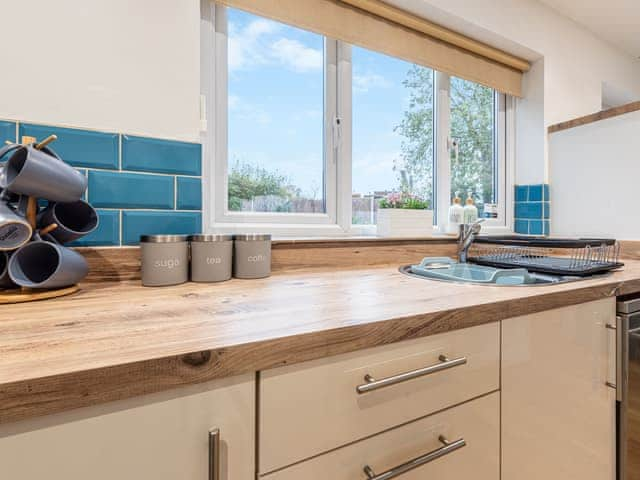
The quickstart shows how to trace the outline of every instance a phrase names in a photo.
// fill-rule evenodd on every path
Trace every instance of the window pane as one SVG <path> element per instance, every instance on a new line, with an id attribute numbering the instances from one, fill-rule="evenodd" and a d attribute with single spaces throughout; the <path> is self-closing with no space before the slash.
<path id="1" fill-rule="evenodd" d="M 324 40 L 321 36 L 233 9 L 228 9 L 228 207 L 230 211 L 310 213 L 324 213 L 325 207 L 323 133 L 324 101 Z"/>
<path id="2" fill-rule="evenodd" d="M 357 47 L 352 47 L 353 128 L 352 175 L 353 192 L 352 207 L 354 224 L 374 224 L 379 199 L 391 193 L 402 193 L 418 197 L 431 203 L 433 194 L 433 161 L 434 155 L 433 128 L 433 70 Z"/>
<path id="3" fill-rule="evenodd" d="M 457 191 L 464 202 L 470 192 L 474 199 L 479 212 L 479 217 L 483 217 L 484 203 L 497 203 L 496 185 L 497 167 L 494 136 L 495 132 L 495 125 L 494 90 L 475 83 L 457 78 L 451 77 L 450 95 L 451 99 L 451 137 L 458 142 L 458 151 L 457 160 L 455 153 L 451 152 L 451 191 L 452 199 Z"/>

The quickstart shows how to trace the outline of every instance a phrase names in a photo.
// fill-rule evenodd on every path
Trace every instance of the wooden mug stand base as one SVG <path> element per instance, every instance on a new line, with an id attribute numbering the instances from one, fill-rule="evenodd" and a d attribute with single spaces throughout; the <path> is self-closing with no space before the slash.
<path id="1" fill-rule="evenodd" d="M 77 285 L 58 289 L 47 290 L 27 289 L 10 289 L 4 290 L 0 289 L 0 305 L 7 304 L 21 303 L 56 298 L 72 294 L 78 292 L 81 288 Z"/>

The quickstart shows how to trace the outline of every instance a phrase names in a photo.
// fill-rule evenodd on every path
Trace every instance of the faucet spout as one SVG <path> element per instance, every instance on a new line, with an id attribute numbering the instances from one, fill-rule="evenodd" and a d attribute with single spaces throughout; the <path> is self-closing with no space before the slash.
<path id="1" fill-rule="evenodd" d="M 460 231 L 458 245 L 458 259 L 459 263 L 466 263 L 468 258 L 468 252 L 475 238 L 481 232 L 481 224 L 485 219 L 479 219 L 471 224 L 464 224 L 460 225 Z"/>

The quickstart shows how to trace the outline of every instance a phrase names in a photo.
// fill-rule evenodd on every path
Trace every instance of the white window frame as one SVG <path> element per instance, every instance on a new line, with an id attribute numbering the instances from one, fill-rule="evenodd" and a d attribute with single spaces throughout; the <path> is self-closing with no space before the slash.
<path id="1" fill-rule="evenodd" d="M 325 161 L 324 175 L 326 214 L 240 212 L 226 211 L 227 199 L 228 140 L 227 134 L 228 104 L 227 23 L 226 8 L 208 0 L 201 0 L 201 114 L 203 154 L 203 216 L 205 231 L 238 233 L 257 231 L 269 232 L 279 236 L 325 236 L 376 235 L 375 225 L 351 225 L 352 169 L 352 86 L 351 46 L 345 43 L 325 38 L 325 123 L 324 127 Z M 498 134 L 495 147 L 498 155 L 497 202 L 499 206 L 499 218 L 486 221 L 482 231 L 489 233 L 511 233 L 513 224 L 514 142 L 515 103 L 511 97 L 498 93 L 499 102 L 495 117 Z M 435 71 L 434 118 L 435 159 L 434 164 L 436 225 L 445 225 L 450 199 L 450 160 L 447 145 L 449 134 L 449 75 Z"/>
<path id="2" fill-rule="evenodd" d="M 512 209 L 508 207 L 513 204 L 514 166 L 513 161 L 514 157 L 510 147 L 513 137 L 514 107 L 513 97 L 494 91 L 494 134 L 495 169 L 497 173 L 495 180 L 495 195 L 498 208 L 498 217 L 494 219 L 485 219 L 482 231 L 496 234 L 512 232 L 513 214 Z M 436 71 L 435 75 L 434 98 L 434 105 L 436 156 L 434 168 L 435 190 L 435 202 L 434 206 L 437 230 L 441 233 L 446 233 L 446 227 L 448 219 L 448 208 L 451 202 L 451 173 L 450 166 L 452 152 L 449 147 L 454 139 L 450 138 L 450 78 L 448 74 Z"/>

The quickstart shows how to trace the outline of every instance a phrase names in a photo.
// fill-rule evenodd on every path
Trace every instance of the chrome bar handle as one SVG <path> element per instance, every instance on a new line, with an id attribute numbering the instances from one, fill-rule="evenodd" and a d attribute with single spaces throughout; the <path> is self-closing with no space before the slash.
<path id="1" fill-rule="evenodd" d="M 622 351 L 622 339 L 623 329 L 622 317 L 616 315 L 616 323 L 614 324 L 609 323 L 605 324 L 605 328 L 613 331 L 616 336 L 615 347 L 616 352 L 614 356 L 616 367 L 616 378 L 615 383 L 606 380 L 605 385 L 610 388 L 616 390 L 616 400 L 621 402 L 622 371 L 621 367 L 622 367 L 621 357 Z"/>
<path id="2" fill-rule="evenodd" d="M 209 480 L 220 480 L 221 461 L 220 460 L 220 429 L 214 429 L 209 432 Z"/>
<path id="3" fill-rule="evenodd" d="M 362 394 L 393 385 L 424 376 L 466 364 L 468 359 L 465 357 L 450 359 L 444 355 L 440 355 L 439 358 L 440 363 L 404 373 L 381 379 L 376 381 L 370 374 L 365 375 L 364 379 L 366 383 L 356 387 L 357 394 Z"/>
<path id="4" fill-rule="evenodd" d="M 626 347 L 624 344 L 625 335 L 628 331 L 628 322 L 622 316 L 616 315 L 616 353 L 615 357 L 616 365 L 616 400 L 620 402 L 623 400 L 622 395 L 624 382 L 622 377 L 623 373 L 623 355 L 626 355 Z"/>
<path id="5" fill-rule="evenodd" d="M 443 436 L 439 436 L 439 440 L 444 446 L 411 460 L 401 465 L 397 466 L 379 474 L 375 474 L 374 470 L 367 464 L 363 470 L 369 480 L 389 480 L 395 478 L 416 468 L 424 465 L 466 446 L 466 442 L 463 438 L 450 442 Z"/>

